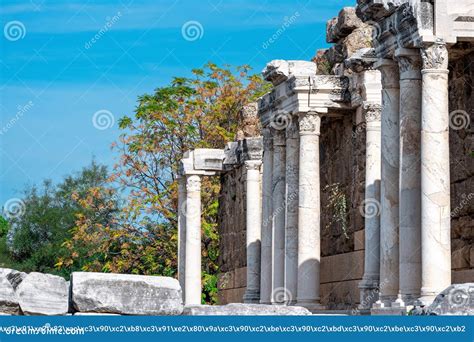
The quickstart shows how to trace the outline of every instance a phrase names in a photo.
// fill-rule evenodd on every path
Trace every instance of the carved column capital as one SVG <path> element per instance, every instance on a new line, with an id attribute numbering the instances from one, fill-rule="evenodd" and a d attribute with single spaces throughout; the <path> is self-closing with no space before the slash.
<path id="1" fill-rule="evenodd" d="M 380 123 L 381 119 L 381 115 L 382 107 L 380 104 L 372 103 L 364 103 L 362 107 L 364 115 L 364 120 L 365 118 L 366 123 Z"/>
<path id="2" fill-rule="evenodd" d="M 201 177 L 198 175 L 188 175 L 186 178 L 186 188 L 187 192 L 200 192 L 201 190 Z"/>
<path id="3" fill-rule="evenodd" d="M 398 62 L 400 75 L 400 80 L 414 79 L 418 80 L 421 79 L 422 60 L 419 49 L 398 49 L 396 52 L 395 57 Z"/>
<path id="4" fill-rule="evenodd" d="M 375 63 L 374 67 L 381 72 L 382 88 L 385 89 L 396 89 L 400 87 L 399 81 L 400 79 L 400 74 L 399 67 L 398 63 L 393 60 L 389 59 L 380 59 Z"/>
<path id="5" fill-rule="evenodd" d="M 262 128 L 263 141 L 263 145 L 264 151 L 268 151 L 272 150 L 273 146 L 273 137 L 272 132 L 270 128 L 264 128 L 263 130 Z"/>
<path id="6" fill-rule="evenodd" d="M 437 42 L 434 44 L 424 46 L 421 50 L 421 55 L 423 63 L 423 70 L 448 70 L 448 62 L 449 60 L 448 55 L 448 51 L 444 42 Z"/>
<path id="7" fill-rule="evenodd" d="M 320 114 L 319 114 L 315 112 L 310 112 L 306 113 L 300 114 L 299 119 L 299 131 L 300 135 L 320 135 L 321 118 Z"/>
<path id="8" fill-rule="evenodd" d="M 290 121 L 288 126 L 286 130 L 286 138 L 289 139 L 297 139 L 299 135 L 299 126 L 298 119 L 296 118 L 292 118 L 292 120 Z"/>
<path id="9" fill-rule="evenodd" d="M 254 160 L 247 160 L 249 161 L 245 161 L 245 164 L 244 162 L 247 171 L 252 170 L 260 170 L 260 166 L 262 165 L 262 161 Z"/>
<path id="10" fill-rule="evenodd" d="M 285 130 L 282 130 L 272 129 L 273 137 L 273 146 L 285 146 L 286 144 L 286 134 Z"/>

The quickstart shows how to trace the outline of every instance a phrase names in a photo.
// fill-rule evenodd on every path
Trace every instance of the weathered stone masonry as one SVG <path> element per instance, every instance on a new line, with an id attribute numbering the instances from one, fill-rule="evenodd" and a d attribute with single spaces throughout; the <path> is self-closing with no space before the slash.
<path id="1" fill-rule="evenodd" d="M 375 313 L 406 313 L 411 306 L 430 303 L 436 295 L 452 283 L 473 281 L 474 252 L 472 247 L 474 206 L 473 165 L 473 135 L 469 125 L 473 115 L 472 73 L 473 39 L 471 0 L 448 8 L 446 1 L 359 1 L 358 9 L 346 8 L 328 24 L 328 41 L 336 45 L 314 57 L 316 64 L 302 61 L 271 61 L 262 73 L 274 86 L 274 90 L 259 100 L 258 109 L 262 127 L 263 156 L 250 163 L 242 159 L 230 169 L 222 167 L 221 177 L 223 183 L 220 218 L 222 274 L 220 284 L 222 302 L 257 301 L 255 263 L 260 262 L 260 302 L 304 306 L 312 310 L 357 308 Z M 257 191 L 255 173 L 248 182 L 248 173 L 260 164 L 261 207 L 257 209 L 246 191 Z M 260 215 L 262 219 L 258 230 L 253 219 Z M 241 153 L 237 147 L 229 155 Z"/>

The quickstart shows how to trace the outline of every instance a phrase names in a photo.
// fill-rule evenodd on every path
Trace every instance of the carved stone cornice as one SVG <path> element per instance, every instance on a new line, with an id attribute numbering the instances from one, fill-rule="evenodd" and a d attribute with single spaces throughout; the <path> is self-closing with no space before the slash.
<path id="1" fill-rule="evenodd" d="M 423 42 L 434 40 L 434 28 L 433 24 L 434 12 L 434 8 L 431 3 L 418 0 L 416 1 L 390 1 L 382 0 L 380 1 L 359 1 L 359 8 L 358 12 L 364 19 L 368 23 L 374 26 L 376 36 L 374 40 L 374 46 L 376 54 L 379 58 L 393 58 L 396 49 L 401 48 L 421 48 Z M 383 14 L 377 15 L 372 10 L 377 9 L 384 9 Z"/>
<path id="2" fill-rule="evenodd" d="M 374 64 L 378 59 L 375 54 L 375 50 L 372 48 L 365 48 L 357 51 L 349 58 L 344 61 L 344 66 L 349 69 L 350 69 L 354 72 L 358 73 L 369 70 L 373 70 Z"/>
<path id="3" fill-rule="evenodd" d="M 447 46 L 442 42 L 436 42 L 435 44 L 425 45 L 421 50 L 421 55 L 423 63 L 423 70 L 430 69 L 435 69 L 448 70 L 448 60 L 449 62 Z"/>
<path id="4" fill-rule="evenodd" d="M 300 115 L 299 120 L 299 131 L 300 135 L 307 135 L 311 134 L 316 135 L 320 135 L 321 119 L 321 118 L 320 114 L 313 112 L 308 112 L 310 113 L 305 113 Z"/>

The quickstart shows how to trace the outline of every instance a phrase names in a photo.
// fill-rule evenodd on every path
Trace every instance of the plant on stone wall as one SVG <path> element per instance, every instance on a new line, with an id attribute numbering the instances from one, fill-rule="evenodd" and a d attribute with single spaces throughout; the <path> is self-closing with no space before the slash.
<path id="1" fill-rule="evenodd" d="M 80 260 L 90 260 L 82 265 L 83 269 L 127 273 L 176 275 L 177 253 L 177 180 L 180 161 L 187 150 L 197 148 L 223 148 L 226 142 L 235 140 L 241 107 L 268 91 L 268 86 L 260 76 L 251 75 L 249 66 L 243 66 L 232 69 L 209 63 L 204 68 L 193 70 L 190 78 L 177 77 L 167 86 L 156 89 L 154 93 L 140 96 L 134 117 L 123 117 L 119 124 L 123 132 L 119 142 L 112 147 L 120 153 L 120 158 L 111 181 L 119 184 L 128 195 L 124 208 L 113 224 L 108 226 L 95 225 L 92 217 L 79 217 L 73 238 L 66 243 L 71 252 L 71 258 L 62 261 L 64 265 L 73 265 Z M 218 178 L 202 178 L 202 188 L 206 190 L 202 192 L 202 238 L 203 299 L 204 303 L 215 303 L 217 299 L 218 246 L 217 217 L 220 183 Z M 77 199 L 85 205 L 90 205 L 93 196 L 101 196 L 101 192 L 108 189 L 99 189 L 87 197 Z"/>
<path id="2" fill-rule="evenodd" d="M 330 229 L 334 224 L 339 224 L 346 239 L 349 239 L 348 232 L 348 209 L 346 196 L 344 192 L 339 183 L 335 183 L 325 186 L 324 191 L 328 193 L 328 199 L 325 208 L 327 212 L 331 213 L 330 218 L 325 228 Z"/>

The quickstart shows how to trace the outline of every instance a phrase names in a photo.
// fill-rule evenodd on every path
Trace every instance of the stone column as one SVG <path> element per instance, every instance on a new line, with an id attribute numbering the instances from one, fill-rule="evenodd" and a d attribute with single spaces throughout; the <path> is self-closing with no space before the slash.
<path id="1" fill-rule="evenodd" d="M 422 123 L 421 146 L 421 205 L 422 219 L 421 228 L 422 262 L 422 276 L 421 303 L 428 303 L 433 300 L 436 295 L 451 284 L 450 211 L 450 178 L 449 145 L 448 67 L 448 52 L 445 45 L 441 43 L 436 43 L 421 50 L 423 60 L 422 79 Z"/>
<path id="2" fill-rule="evenodd" d="M 382 152 L 381 187 L 381 194 L 380 239 L 381 243 L 380 250 L 380 291 L 377 306 L 382 307 L 389 305 L 397 299 L 399 290 L 399 242 L 398 238 L 399 216 L 399 114 L 400 93 L 399 70 L 398 64 L 391 60 L 384 59 L 377 62 L 376 67 L 381 71 L 382 79 L 382 114 L 381 125 L 382 135 L 381 148 Z"/>
<path id="3" fill-rule="evenodd" d="M 319 138 L 320 133 L 321 117 L 315 112 L 300 115 L 299 126 L 300 139 L 299 158 L 299 191 L 298 214 L 298 272 L 297 295 L 297 305 L 303 306 L 311 310 L 321 309 L 320 300 L 320 183 Z"/>
<path id="4" fill-rule="evenodd" d="M 245 166 L 247 171 L 246 182 L 246 217 L 247 251 L 247 284 L 246 291 L 243 298 L 245 303 L 259 303 L 260 299 L 260 276 L 261 244 L 261 224 L 262 220 L 261 201 L 261 176 L 260 171 L 261 161 L 250 160 L 245 162 Z"/>
<path id="5" fill-rule="evenodd" d="M 263 143 L 264 147 L 263 154 L 262 196 L 262 208 L 261 249 L 261 270 L 260 293 L 260 303 L 265 304 L 271 304 L 272 282 L 272 238 L 273 216 L 272 210 L 273 192 L 272 178 L 273 170 L 273 140 L 271 130 L 268 128 L 263 128 Z"/>
<path id="6" fill-rule="evenodd" d="M 400 203 L 399 210 L 399 274 L 400 298 L 396 301 L 400 306 L 411 305 L 419 298 L 421 286 L 421 179 L 420 171 L 421 165 L 420 143 L 421 139 L 421 58 L 419 50 L 413 49 L 398 49 L 396 55 L 400 70 L 400 123 L 399 127 L 400 143 L 400 172 L 399 179 L 400 183 L 399 198 Z"/>
<path id="7" fill-rule="evenodd" d="M 361 300 L 360 309 L 370 309 L 376 300 L 378 300 L 380 271 L 380 191 L 381 169 L 381 104 L 365 103 L 362 107 L 366 125 L 366 164 L 365 187 L 364 215 L 365 217 L 365 246 L 364 275 L 362 280 L 359 285 Z"/>
<path id="8" fill-rule="evenodd" d="M 273 155 L 273 192 L 272 196 L 273 216 L 273 266 L 272 273 L 273 277 L 272 282 L 272 303 L 277 304 L 284 303 L 285 298 L 284 279 L 285 245 L 285 177 L 286 173 L 285 166 L 286 159 L 285 132 L 284 130 L 273 129 L 274 152 Z"/>
<path id="9" fill-rule="evenodd" d="M 285 284 L 286 294 L 285 303 L 292 305 L 296 303 L 298 263 L 298 192 L 299 184 L 298 180 L 299 176 L 299 137 L 298 118 L 291 120 L 286 131 L 286 217 L 285 240 Z"/>
<path id="10" fill-rule="evenodd" d="M 186 259 L 185 292 L 185 305 L 201 305 L 201 180 L 199 175 L 188 175 L 186 181 L 186 190 L 187 194 L 186 199 L 186 248 L 185 255 Z"/>
<path id="11" fill-rule="evenodd" d="M 186 178 L 187 177 L 183 176 L 178 179 L 178 279 L 183 292 L 183 298 L 185 298 L 185 269 L 186 251 L 186 207 Z"/>

